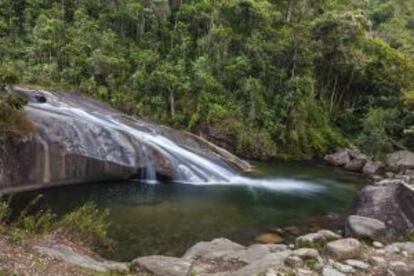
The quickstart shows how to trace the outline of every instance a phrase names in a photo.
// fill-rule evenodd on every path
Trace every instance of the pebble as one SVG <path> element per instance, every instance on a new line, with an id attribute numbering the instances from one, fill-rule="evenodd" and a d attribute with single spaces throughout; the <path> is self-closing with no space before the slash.
<path id="1" fill-rule="evenodd" d="M 294 251 L 293 251 L 292 255 L 297 256 L 303 259 L 313 259 L 318 257 L 319 255 L 318 251 L 312 248 L 301 248 Z"/>
<path id="2" fill-rule="evenodd" d="M 370 260 L 371 264 L 374 266 L 380 267 L 383 268 L 383 267 L 387 267 L 387 262 L 384 258 L 376 256 L 372 256 Z"/>
<path id="3" fill-rule="evenodd" d="M 322 272 L 322 275 L 325 276 L 344 276 L 346 275 L 330 267 L 325 267 Z"/>
<path id="4" fill-rule="evenodd" d="M 374 241 L 373 243 L 373 247 L 376 248 L 383 248 L 384 246 L 382 243 L 378 241 Z"/>
<path id="5" fill-rule="evenodd" d="M 296 275 L 297 276 L 312 276 L 313 272 L 309 270 L 305 269 L 298 269 Z"/>
<path id="6" fill-rule="evenodd" d="M 389 263 L 389 267 L 392 269 L 400 269 L 406 267 L 406 263 L 401 261 L 393 261 Z"/>
<path id="7" fill-rule="evenodd" d="M 393 245 L 389 245 L 385 247 L 385 252 L 389 254 L 397 254 L 401 251 L 400 250 L 397 246 Z"/>
<path id="8" fill-rule="evenodd" d="M 290 267 L 294 268 L 298 268 L 303 266 L 303 261 L 300 257 L 296 256 L 290 256 L 286 258 L 285 263 L 287 265 Z"/>
<path id="9" fill-rule="evenodd" d="M 337 270 L 341 272 L 346 274 L 349 273 L 354 273 L 355 271 L 355 270 L 352 266 L 344 264 L 337 262 L 333 264 L 333 267 Z"/>
<path id="10" fill-rule="evenodd" d="M 370 267 L 370 265 L 364 262 L 359 260 L 350 259 L 345 261 L 346 264 L 358 269 L 363 270 L 368 270 Z"/>

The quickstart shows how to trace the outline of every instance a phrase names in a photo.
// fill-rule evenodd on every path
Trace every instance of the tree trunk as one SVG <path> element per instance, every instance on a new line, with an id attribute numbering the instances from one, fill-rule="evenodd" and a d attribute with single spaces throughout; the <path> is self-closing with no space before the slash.
<path id="1" fill-rule="evenodd" d="M 170 108 L 170 113 L 173 119 L 175 116 L 175 100 L 173 90 L 170 90 L 169 98 Z"/>

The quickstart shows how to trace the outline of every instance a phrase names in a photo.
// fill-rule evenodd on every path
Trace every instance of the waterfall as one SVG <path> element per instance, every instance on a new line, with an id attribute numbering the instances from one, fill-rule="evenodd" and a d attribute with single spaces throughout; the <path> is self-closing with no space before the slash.
<path id="1" fill-rule="evenodd" d="M 214 183 L 230 183 L 232 179 L 238 175 L 235 171 L 228 167 L 220 166 L 207 158 L 194 153 L 187 149 L 178 145 L 173 141 L 159 134 L 155 131 L 145 131 L 126 123 L 116 114 L 109 112 L 99 112 L 99 110 L 87 110 L 83 105 L 76 105 L 57 96 L 49 92 L 43 92 L 46 96 L 48 102 L 29 102 L 30 107 L 67 116 L 73 118 L 93 123 L 107 129 L 127 133 L 137 138 L 142 144 L 142 151 L 145 155 L 146 165 L 141 174 L 142 180 L 152 183 L 156 182 L 156 170 L 153 159 L 152 150 L 159 152 L 166 156 L 172 164 L 175 170 L 175 176 L 173 181 L 185 183 L 203 184 Z"/>
<path id="2" fill-rule="evenodd" d="M 63 94 L 57 94 L 41 90 L 41 96 L 37 95 L 30 101 L 28 107 L 36 110 L 70 118 L 72 120 L 78 120 L 95 126 L 120 136 L 133 137 L 141 147 L 140 153 L 144 156 L 133 156 L 136 152 L 128 150 L 127 144 L 125 150 L 119 149 L 131 160 L 143 160 L 144 164 L 141 169 L 140 180 L 149 183 L 157 183 L 157 176 L 158 170 L 155 153 L 162 156 L 163 160 L 168 160 L 169 166 L 173 169 L 171 181 L 181 183 L 200 185 L 222 184 L 227 185 L 244 185 L 289 192 L 294 191 L 317 192 L 322 188 L 316 184 L 311 185 L 305 181 L 290 179 L 254 179 L 243 176 L 231 167 L 216 160 L 211 160 L 207 157 L 184 147 L 158 132 L 156 127 L 143 127 L 141 121 L 126 118 L 121 114 L 107 107 L 102 107 L 97 103 L 87 99 L 84 101 L 72 100 L 73 95 Z"/>

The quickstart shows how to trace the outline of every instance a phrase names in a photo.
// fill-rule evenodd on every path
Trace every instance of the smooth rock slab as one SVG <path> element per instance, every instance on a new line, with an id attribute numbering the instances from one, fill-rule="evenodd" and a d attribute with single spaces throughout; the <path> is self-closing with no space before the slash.
<path id="1" fill-rule="evenodd" d="M 224 238 L 219 238 L 213 240 L 209 242 L 199 242 L 189 249 L 186 252 L 182 257 L 189 260 L 194 259 L 199 257 L 209 259 L 215 258 L 219 257 L 213 253 L 216 252 L 226 252 L 242 250 L 247 249 L 241 245 Z"/>
<path id="2" fill-rule="evenodd" d="M 61 244 L 57 244 L 50 247 L 34 246 L 34 249 L 40 253 L 48 256 L 54 259 L 59 259 L 77 266 L 101 272 L 109 272 L 111 271 L 123 273 L 127 273 L 129 270 L 128 264 L 109 261 L 99 261 L 95 259 L 85 255 L 75 252 L 71 247 Z"/>
<path id="3" fill-rule="evenodd" d="M 357 240 L 352 238 L 347 238 L 349 239 L 343 239 L 335 241 L 329 242 L 326 247 L 326 252 L 327 254 L 335 259 L 340 260 L 352 259 L 357 258 L 361 255 L 362 247 L 361 243 Z"/>
<path id="4" fill-rule="evenodd" d="M 160 256 L 154 255 L 156 256 L 148 256 L 135 259 L 132 263 L 131 268 L 132 270 L 141 272 L 148 272 L 153 274 L 157 276 L 182 276 L 191 275 L 193 269 L 190 261 L 184 260 L 179 258 Z"/>
<path id="5" fill-rule="evenodd" d="M 361 238 L 369 238 L 374 240 L 379 239 L 384 239 L 386 232 L 386 227 L 385 223 L 379 220 L 361 216 L 352 215 L 347 218 L 346 235 Z"/>

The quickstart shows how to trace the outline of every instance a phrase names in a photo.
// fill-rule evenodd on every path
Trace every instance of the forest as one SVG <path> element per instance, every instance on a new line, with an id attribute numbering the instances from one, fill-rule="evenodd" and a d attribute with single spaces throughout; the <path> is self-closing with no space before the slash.
<path id="1" fill-rule="evenodd" d="M 414 0 L 153 0 L 0 0 L 0 134 L 3 138 L 16 137 L 16 133 L 28 133 L 33 129 L 19 112 L 26 102 L 8 93 L 11 84 L 84 93 L 104 101 L 129 114 L 198 134 L 243 157 L 253 159 L 302 159 L 319 157 L 339 147 L 354 146 L 377 158 L 396 148 L 414 149 Z"/>

